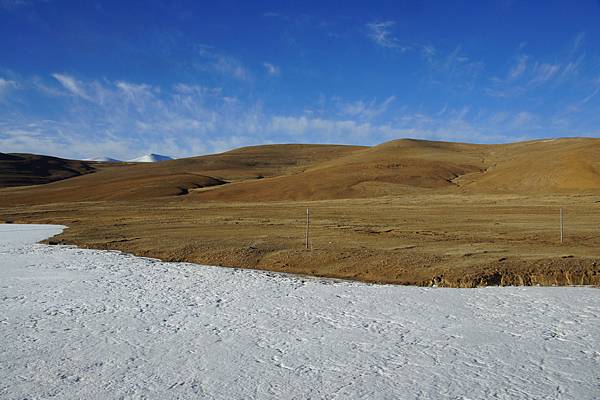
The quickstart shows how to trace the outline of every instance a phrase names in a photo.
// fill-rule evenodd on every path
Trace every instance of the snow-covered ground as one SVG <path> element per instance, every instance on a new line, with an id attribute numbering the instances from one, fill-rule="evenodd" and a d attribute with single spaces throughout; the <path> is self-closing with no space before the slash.
<path id="1" fill-rule="evenodd" d="M 173 158 L 169 156 L 162 155 L 156 154 L 147 154 L 127 161 L 130 162 L 153 163 L 165 161 L 173 160 Z"/>
<path id="2" fill-rule="evenodd" d="M 592 288 L 510 288 L 444 289 L 386 286 L 303 278 L 271 273 L 159 262 L 116 252 L 87 250 L 62 246 L 31 244 L 59 232 L 61 227 L 33 225 L 0 225 L 0 398 L 114 399 L 118 398 L 301 399 L 395 398 L 410 399 L 600 399 L 600 290 Z"/>

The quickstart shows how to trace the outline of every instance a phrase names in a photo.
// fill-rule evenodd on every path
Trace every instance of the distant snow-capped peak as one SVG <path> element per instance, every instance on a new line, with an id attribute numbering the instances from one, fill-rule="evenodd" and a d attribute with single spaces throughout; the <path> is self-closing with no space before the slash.
<path id="1" fill-rule="evenodd" d="M 156 154 L 147 154 L 128 161 L 129 162 L 140 162 L 151 163 L 164 161 L 173 160 L 173 158 L 168 156 Z"/>

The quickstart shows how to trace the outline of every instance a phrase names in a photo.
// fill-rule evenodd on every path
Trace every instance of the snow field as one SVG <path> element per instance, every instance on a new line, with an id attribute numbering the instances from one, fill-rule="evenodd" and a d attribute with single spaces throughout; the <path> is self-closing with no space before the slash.
<path id="1" fill-rule="evenodd" d="M 600 399 L 600 290 L 593 288 L 547 288 L 525 287 L 465 289 L 446 289 L 388 286 L 308 278 L 265 272 L 162 262 L 115 252 L 33 244 L 60 232 L 64 227 L 37 225 L 0 225 L 0 399 L 206 398 L 211 399 L 391 399 Z"/>

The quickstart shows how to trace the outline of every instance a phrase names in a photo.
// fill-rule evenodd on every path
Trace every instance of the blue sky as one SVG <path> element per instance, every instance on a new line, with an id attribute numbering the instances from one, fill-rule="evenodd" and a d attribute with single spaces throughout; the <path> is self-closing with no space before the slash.
<path id="1" fill-rule="evenodd" d="M 402 137 L 485 143 L 493 143 L 551 137 L 600 135 L 600 0 L 397 1 L 341 2 L 309 1 L 126 1 L 0 0 L 0 151 L 43 153 L 75 158 L 108 156 L 125 159 L 150 152 L 182 157 L 221 151 L 245 145 L 272 143 L 322 143 L 375 144 Z"/>

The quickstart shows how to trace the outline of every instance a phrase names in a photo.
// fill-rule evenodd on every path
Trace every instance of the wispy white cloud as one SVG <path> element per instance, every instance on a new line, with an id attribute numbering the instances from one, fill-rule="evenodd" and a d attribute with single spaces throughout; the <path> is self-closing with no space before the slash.
<path id="1" fill-rule="evenodd" d="M 508 75 L 508 80 L 515 80 L 521 77 L 525 72 L 527 68 L 528 64 L 528 59 L 529 57 L 525 55 L 520 55 L 522 56 L 519 56 L 516 63 L 511 67 L 509 72 Z"/>
<path id="2" fill-rule="evenodd" d="M 429 68 L 429 82 L 434 85 L 443 87 L 452 91 L 461 90 L 470 90 L 474 89 L 479 78 L 486 65 L 481 61 L 475 60 L 465 54 L 460 44 L 451 51 L 445 52 L 432 48 L 425 50 L 424 55 Z"/>
<path id="3" fill-rule="evenodd" d="M 279 135 L 288 135 L 295 141 L 311 142 L 316 140 L 328 143 L 351 143 L 376 144 L 389 140 L 408 138 L 486 143 L 498 143 L 514 140 L 526 140 L 532 133 L 537 134 L 537 116 L 527 112 L 507 112 L 500 116 L 493 113 L 472 112 L 470 107 L 465 106 L 458 109 L 448 109 L 441 115 L 413 112 L 403 112 L 393 121 L 378 124 L 366 121 L 359 121 L 352 119 L 333 119 L 305 116 L 273 116 L 269 121 L 265 131 Z"/>
<path id="4" fill-rule="evenodd" d="M 129 82 L 123 81 L 117 81 L 115 85 L 128 99 L 135 99 L 141 97 L 147 97 L 151 95 L 153 91 L 161 91 L 158 89 L 153 89 L 152 85 L 144 84 L 137 84 Z"/>
<path id="5" fill-rule="evenodd" d="M 16 81 L 33 95 L 55 96 L 57 102 L 64 102 L 63 112 L 53 120 L 28 113 L 27 108 L 0 107 L 0 148 L 6 151 L 50 152 L 61 156 L 82 158 L 101 155 L 124 159 L 150 152 L 166 153 L 175 156 L 190 156 L 225 150 L 238 146 L 274 142 L 315 142 L 373 144 L 402 137 L 475 142 L 501 142 L 536 137 L 571 134 L 593 134 L 588 128 L 596 121 L 600 127 L 600 116 L 593 117 L 588 111 L 600 91 L 600 84 L 591 87 L 564 113 L 543 112 L 523 105 L 507 105 L 505 110 L 487 109 L 467 104 L 437 106 L 433 111 L 422 105 L 404 105 L 401 97 L 347 99 L 324 95 L 304 107 L 306 111 L 273 112 L 263 106 L 262 101 L 246 97 L 238 91 L 184 82 L 171 86 L 159 86 L 141 82 L 98 80 L 88 80 L 58 72 L 47 78 L 18 79 L 9 74 L 2 82 Z M 478 65 L 458 47 L 449 53 L 436 49 L 430 52 L 432 59 L 429 63 L 435 77 L 449 84 L 467 81 L 480 71 Z M 556 72 L 552 67 L 557 64 L 516 58 L 510 68 L 505 71 L 502 85 L 526 85 L 534 79 L 536 73 L 550 81 L 559 79 L 568 61 Z M 588 124 L 577 123 L 585 118 Z"/>
<path id="6" fill-rule="evenodd" d="M 421 46 L 421 53 L 426 60 L 430 62 L 432 62 L 433 61 L 435 56 L 437 55 L 438 51 L 435 46 L 431 45 L 432 44 L 429 44 Z"/>
<path id="7" fill-rule="evenodd" d="M 314 118 L 303 116 L 273 116 L 268 122 L 266 129 L 268 133 L 292 137 L 296 141 L 315 141 L 316 138 L 320 138 L 326 142 L 349 141 L 358 142 L 368 140 L 370 135 L 374 133 L 372 124 L 365 122 L 360 122 L 353 120 L 334 120 L 330 119 Z"/>
<path id="8" fill-rule="evenodd" d="M 522 111 L 516 113 L 513 120 L 513 125 L 518 128 L 522 129 L 526 129 L 539 128 L 538 121 L 539 118 L 534 113 L 526 111 Z"/>
<path id="9" fill-rule="evenodd" d="M 269 76 L 276 76 L 280 75 L 281 71 L 279 67 L 271 63 L 267 62 L 263 62 L 263 65 L 266 71 Z"/>
<path id="10" fill-rule="evenodd" d="M 90 156 L 107 154 L 124 155 L 123 149 L 131 148 L 136 144 L 124 137 L 98 136 L 86 140 L 75 133 L 83 128 L 77 124 L 52 120 L 39 120 L 21 121 L 13 119 L 7 120 L 0 119 L 0 146 L 7 151 L 18 152 L 30 152 L 38 154 L 52 155 L 67 158 L 82 158 L 86 155 Z"/>
<path id="11" fill-rule="evenodd" d="M 507 98 L 519 96 L 541 89 L 556 87 L 568 82 L 574 82 L 574 78 L 578 77 L 586 59 L 584 51 L 585 33 L 580 33 L 573 39 L 572 44 L 562 51 L 562 56 L 556 54 L 554 58 L 562 61 L 546 61 L 532 55 L 523 53 L 526 47 L 523 43 L 519 46 L 507 73 L 505 78 L 494 77 L 490 79 L 491 84 L 484 91 L 492 97 Z"/>
<path id="12" fill-rule="evenodd" d="M 573 42 L 571 50 L 571 54 L 577 53 L 578 51 L 582 49 L 585 43 L 586 38 L 586 34 L 585 32 L 581 32 L 577 34 L 577 35 L 573 41 Z"/>
<path id="13" fill-rule="evenodd" d="M 225 94 L 222 89 L 183 83 L 163 88 L 147 84 L 124 81 L 87 81 L 63 74 L 55 74 L 51 76 L 63 90 L 48 91 L 40 87 L 53 89 L 52 85 L 38 81 L 30 86 L 30 95 L 41 94 L 56 97 L 56 102 L 65 101 L 67 94 L 72 102 L 55 120 L 42 120 L 36 116 L 27 116 L 27 110 L 9 109 L 0 109 L 0 147 L 8 151 L 24 151 L 46 153 L 50 151 L 62 156 L 80 158 L 102 155 L 123 159 L 131 158 L 141 153 L 156 152 L 167 153 L 174 156 L 191 156 L 221 150 L 229 135 L 237 137 L 235 143 L 254 144 L 261 142 L 264 115 L 259 104 L 241 104 L 235 96 Z M 98 143 L 99 147 L 90 146 L 91 143 Z"/>
<path id="14" fill-rule="evenodd" d="M 395 96 L 390 96 L 381 102 L 378 102 L 374 99 L 369 101 L 359 100 L 352 102 L 345 102 L 338 99 L 339 108 L 342 114 L 343 115 L 361 120 L 371 120 L 385 113 L 396 98 Z"/>
<path id="15" fill-rule="evenodd" d="M 311 115 L 279 115 L 270 117 L 265 131 L 281 136 L 286 134 L 294 141 L 317 141 L 333 143 L 377 144 L 387 140 L 407 138 L 485 143 L 498 143 L 559 135 L 564 136 L 582 134 L 581 130 L 564 131 L 562 126 L 548 124 L 540 114 L 527 110 L 516 110 L 492 111 L 481 108 L 466 105 L 455 108 L 446 106 L 436 112 L 415 111 L 405 107 L 394 108 L 394 118 L 384 120 L 380 122 L 362 120 L 348 116 L 337 119 Z"/>
<path id="16" fill-rule="evenodd" d="M 442 66 L 449 74 L 450 78 L 458 77 L 461 78 L 472 79 L 481 72 L 484 66 L 483 61 L 476 61 L 464 54 L 462 47 L 459 45 L 447 56 Z M 467 82 L 467 86 L 471 84 Z"/>
<path id="17" fill-rule="evenodd" d="M 586 96 L 581 100 L 581 104 L 584 105 L 592 100 L 600 91 L 600 83 L 590 94 Z"/>
<path id="18" fill-rule="evenodd" d="M 245 81 L 249 80 L 251 75 L 245 67 L 235 59 L 231 57 L 219 56 L 214 64 L 214 68 L 219 72 L 224 75 L 230 76 L 236 79 L 240 80 Z"/>
<path id="19" fill-rule="evenodd" d="M 248 81 L 252 80 L 252 75 L 248 69 L 244 66 L 242 62 L 235 57 L 218 51 L 211 46 L 201 45 L 197 45 L 197 54 L 205 61 L 197 66 L 202 69 L 209 69 L 218 73 L 224 76 L 236 79 L 240 81 Z"/>
<path id="20" fill-rule="evenodd" d="M 85 89 L 83 84 L 71 76 L 66 74 L 55 73 L 51 75 L 69 92 L 73 95 L 87 100 L 92 100 L 92 99 Z"/>
<path id="21" fill-rule="evenodd" d="M 391 49 L 398 49 L 402 51 L 410 50 L 410 46 L 403 46 L 393 33 L 393 28 L 396 24 L 396 22 L 391 20 L 385 21 L 371 22 L 366 24 L 367 36 L 372 42 L 381 47 Z"/>
<path id="22" fill-rule="evenodd" d="M 542 84 L 547 82 L 551 80 L 557 76 L 563 65 L 547 63 L 539 63 L 534 66 L 532 72 L 533 76 L 529 84 Z"/>
<path id="23" fill-rule="evenodd" d="M 580 55 L 580 56 L 573 60 L 568 61 L 564 66 L 561 73 L 561 79 L 565 79 L 573 75 L 576 75 L 579 71 L 580 67 L 583 63 L 585 58 L 585 55 Z"/>
<path id="24" fill-rule="evenodd" d="M 0 99 L 1 99 L 6 95 L 7 95 L 10 90 L 18 88 L 18 85 L 16 81 L 2 78 L 0 78 Z"/>
<path id="25" fill-rule="evenodd" d="M 64 95 L 62 88 L 61 84 L 61 88 L 57 88 L 54 84 L 48 84 L 45 80 L 38 76 L 36 76 L 31 79 L 31 85 L 34 90 L 44 95 L 44 96 L 57 97 Z"/>
<path id="26" fill-rule="evenodd" d="M 156 100 L 154 94 L 159 94 L 160 89 L 152 87 L 151 85 L 145 84 L 139 84 L 123 81 L 119 81 L 114 84 L 122 96 L 123 103 L 132 106 L 139 113 L 143 112 L 147 107 L 149 105 L 153 104 Z"/>
<path id="27" fill-rule="evenodd" d="M 515 64 L 511 66 L 506 77 L 502 79 L 495 77 L 491 79 L 491 85 L 485 88 L 485 93 L 493 97 L 504 98 L 508 98 L 522 95 L 545 86 L 550 83 L 559 84 L 577 73 L 581 59 L 563 64 L 556 63 L 530 62 L 531 56 L 519 56 Z"/>

